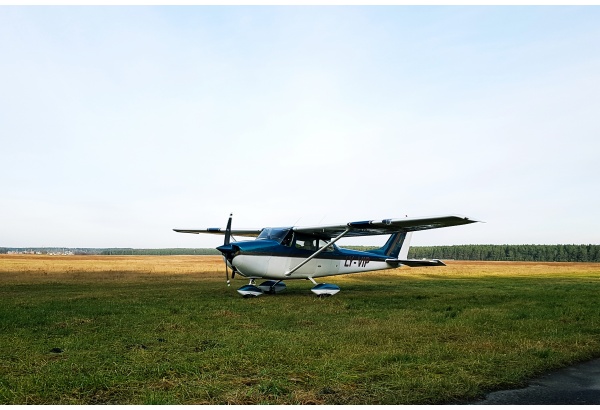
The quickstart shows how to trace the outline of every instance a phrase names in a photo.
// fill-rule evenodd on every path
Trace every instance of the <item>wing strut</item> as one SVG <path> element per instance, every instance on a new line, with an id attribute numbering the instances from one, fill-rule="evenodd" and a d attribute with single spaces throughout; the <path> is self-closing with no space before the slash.
<path id="1" fill-rule="evenodd" d="M 318 255 L 328 247 L 336 242 L 344 236 L 350 231 L 350 227 L 347 227 L 344 231 L 344 232 L 322 247 L 303 261 L 295 267 L 284 274 L 285 277 L 289 276 L 308 262 L 314 258 Z"/>

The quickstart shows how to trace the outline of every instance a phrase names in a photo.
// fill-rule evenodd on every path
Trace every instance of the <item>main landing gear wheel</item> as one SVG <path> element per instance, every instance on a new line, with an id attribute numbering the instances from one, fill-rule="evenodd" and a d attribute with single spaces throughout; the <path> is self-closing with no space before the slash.
<path id="1" fill-rule="evenodd" d="M 320 297 L 325 297 L 332 296 L 338 293 L 340 290 L 339 286 L 333 284 L 323 283 L 317 285 L 311 289 L 311 291 Z"/>
<path id="2" fill-rule="evenodd" d="M 261 285 L 256 286 L 253 281 L 247 285 L 243 286 L 242 288 L 238 289 L 238 293 L 239 293 L 245 298 L 256 297 L 261 295 L 266 294 L 272 295 L 283 291 L 287 288 L 285 284 L 281 281 L 273 280 L 265 281 L 260 284 Z"/>
<path id="3" fill-rule="evenodd" d="M 266 294 L 274 294 L 279 293 L 285 290 L 286 290 L 287 287 L 285 283 L 279 280 L 280 281 L 274 280 L 270 280 L 263 282 L 257 286 Z"/>

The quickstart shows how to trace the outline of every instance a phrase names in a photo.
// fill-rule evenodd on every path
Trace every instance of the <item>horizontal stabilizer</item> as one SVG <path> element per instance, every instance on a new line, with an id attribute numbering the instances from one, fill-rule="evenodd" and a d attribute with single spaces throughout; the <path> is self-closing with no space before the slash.
<path id="1" fill-rule="evenodd" d="M 386 263 L 387 263 L 393 267 L 397 267 L 401 265 L 404 265 L 412 267 L 433 266 L 446 266 L 441 260 L 437 259 L 430 260 L 426 259 L 386 259 Z"/>

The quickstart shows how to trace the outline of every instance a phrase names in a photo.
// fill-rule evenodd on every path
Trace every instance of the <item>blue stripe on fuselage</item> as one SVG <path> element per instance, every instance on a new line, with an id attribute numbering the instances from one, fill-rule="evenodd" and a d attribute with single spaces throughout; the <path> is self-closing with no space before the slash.
<path id="1" fill-rule="evenodd" d="M 269 240 L 254 240 L 250 241 L 231 242 L 239 248 L 240 254 L 247 255 L 275 256 L 282 257 L 307 258 L 311 256 L 316 250 L 299 249 L 294 247 L 284 246 L 275 241 Z M 334 245 L 334 251 L 323 251 L 315 258 L 322 259 L 330 259 L 339 260 L 353 258 L 367 257 L 372 261 L 384 261 L 390 257 L 388 256 L 369 252 L 340 248 Z"/>

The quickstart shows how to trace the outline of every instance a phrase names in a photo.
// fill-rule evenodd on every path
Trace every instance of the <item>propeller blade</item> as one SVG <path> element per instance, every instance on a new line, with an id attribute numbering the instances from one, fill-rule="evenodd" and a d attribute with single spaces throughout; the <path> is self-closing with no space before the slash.
<path id="1" fill-rule="evenodd" d="M 230 242 L 231 232 L 232 214 L 230 214 L 226 229 L 225 234 L 224 245 L 228 245 Z"/>
<path id="2" fill-rule="evenodd" d="M 223 247 L 227 247 L 230 243 L 231 234 L 232 214 L 231 212 L 230 214 L 226 228 L 225 234 L 224 243 Z M 228 256 L 224 255 L 225 268 L 226 272 L 226 278 L 227 286 L 230 286 L 229 273 L 227 261 L 227 257 Z M 234 270 L 232 270 L 232 280 L 234 277 Z"/>

